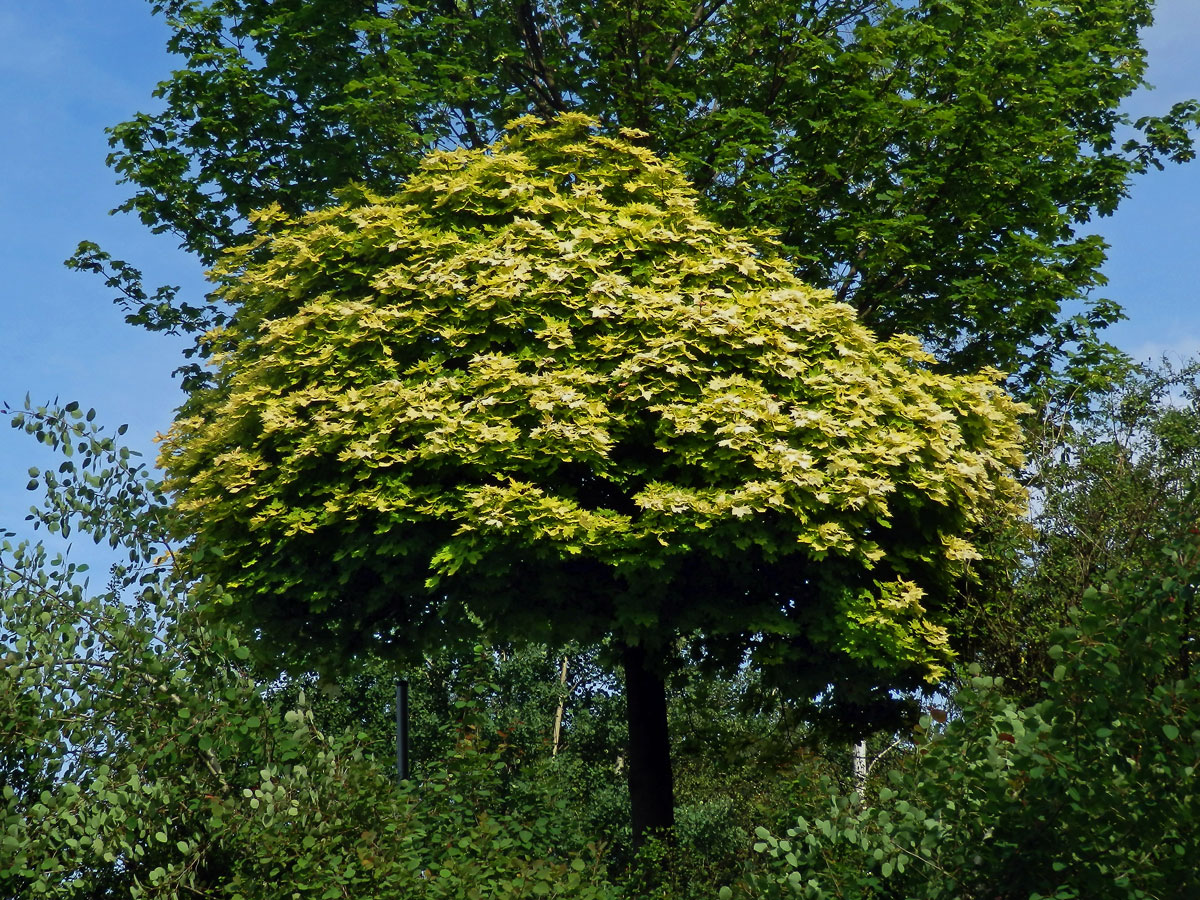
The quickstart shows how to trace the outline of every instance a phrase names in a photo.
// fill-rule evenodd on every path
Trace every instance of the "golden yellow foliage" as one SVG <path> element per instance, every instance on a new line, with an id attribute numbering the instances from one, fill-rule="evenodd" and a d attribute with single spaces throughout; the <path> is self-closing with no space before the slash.
<path id="1" fill-rule="evenodd" d="M 1009 474 L 1020 458 L 1017 412 L 992 371 L 969 377 L 941 376 L 911 338 L 877 341 L 848 307 L 798 282 L 768 236 L 722 229 L 698 214 L 696 195 L 675 168 L 635 144 L 599 135 L 584 116 L 565 115 L 549 125 L 524 118 L 490 150 L 433 153 L 401 191 L 290 219 L 275 209 L 261 215 L 257 239 L 229 253 L 216 271 L 217 293 L 235 310 L 227 326 L 208 335 L 217 380 L 190 399 L 163 444 L 162 455 L 198 568 L 229 594 L 234 609 L 272 633 L 337 647 L 435 640 L 476 616 L 493 630 L 534 638 L 617 636 L 654 645 L 684 634 L 767 634 L 881 667 L 939 672 L 949 650 L 935 614 L 974 553 L 969 536 L 985 515 L 1018 511 L 1024 498 Z"/>

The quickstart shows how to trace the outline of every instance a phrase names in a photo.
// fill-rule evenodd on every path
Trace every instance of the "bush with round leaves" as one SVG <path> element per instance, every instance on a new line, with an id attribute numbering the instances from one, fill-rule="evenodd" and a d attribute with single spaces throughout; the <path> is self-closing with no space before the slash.
<path id="1" fill-rule="evenodd" d="M 764 868 L 751 881 L 754 897 L 863 898 L 962 900 L 1180 900 L 1200 895 L 1195 858 L 1200 849 L 1200 670 L 1200 539 L 1195 526 L 1182 526 L 1150 568 L 1123 572 L 1110 584 L 1086 590 L 1071 622 L 1049 651 L 1054 664 L 1043 685 L 1045 700 L 1023 709 L 1005 696 L 999 680 L 975 672 L 955 698 L 960 713 L 942 730 L 926 717 L 905 765 L 890 773 L 886 786 L 873 799 L 831 792 L 825 812 L 800 818 L 782 837 L 760 828 L 757 842 Z"/>
<path id="2" fill-rule="evenodd" d="M 255 677 L 246 646 L 232 633 L 200 622 L 168 563 L 173 548 L 162 532 L 171 510 L 142 466 L 74 408 L 5 410 L 16 424 L 59 450 L 69 443 L 73 453 L 58 470 L 33 476 L 47 488 L 45 505 L 34 516 L 39 526 L 70 527 L 106 540 L 126 554 L 101 592 L 89 590 L 80 569 L 37 546 L 4 540 L 0 557 L 0 896 L 50 900 L 205 897 L 272 899 L 419 896 L 433 898 L 567 897 L 606 900 L 615 896 L 604 871 L 603 847 L 589 842 L 559 799 L 537 781 L 511 792 L 516 772 L 507 749 L 473 699 L 461 700 L 451 755 L 427 764 L 423 779 L 395 784 L 390 746 L 374 746 L 359 733 L 321 733 L 302 694 L 291 708 L 270 700 L 270 686 Z"/>

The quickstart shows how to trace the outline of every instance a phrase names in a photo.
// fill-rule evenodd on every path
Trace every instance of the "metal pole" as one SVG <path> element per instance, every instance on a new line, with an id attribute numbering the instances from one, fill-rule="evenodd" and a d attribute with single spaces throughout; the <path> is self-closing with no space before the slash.
<path id="1" fill-rule="evenodd" d="M 398 780 L 403 781 L 408 779 L 409 775 L 408 730 L 408 684 L 406 679 L 401 678 L 396 681 L 396 764 Z"/>

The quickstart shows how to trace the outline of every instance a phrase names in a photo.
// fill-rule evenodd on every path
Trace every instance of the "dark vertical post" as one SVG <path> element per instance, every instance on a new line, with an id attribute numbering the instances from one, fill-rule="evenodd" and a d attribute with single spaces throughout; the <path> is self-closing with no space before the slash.
<path id="1" fill-rule="evenodd" d="M 396 682 L 396 763 L 398 780 L 403 781 L 409 778 L 408 729 L 408 685 L 406 679 L 400 678 Z"/>

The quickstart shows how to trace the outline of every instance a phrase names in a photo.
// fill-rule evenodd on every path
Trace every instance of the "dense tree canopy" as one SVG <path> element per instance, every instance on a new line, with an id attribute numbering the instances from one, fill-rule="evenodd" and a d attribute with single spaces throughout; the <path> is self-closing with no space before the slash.
<path id="1" fill-rule="evenodd" d="M 766 238 L 722 229 L 702 218 L 682 177 L 647 151 L 590 133 L 588 120 L 568 115 L 546 130 L 527 122 L 491 150 L 435 153 L 394 198 L 369 198 L 292 220 L 277 209 L 262 214 L 260 239 L 228 257 L 217 275 L 219 298 L 236 309 L 229 325 L 209 335 L 218 368 L 215 386 L 192 396 L 164 443 L 162 461 L 202 568 L 252 609 L 249 619 L 313 642 L 420 644 L 427 629 L 452 630 L 468 613 L 444 597 L 471 597 L 470 614 L 508 632 L 560 640 L 616 633 L 629 642 L 661 644 L 661 635 L 765 629 L 778 617 L 816 625 L 834 599 L 863 615 L 862 636 L 828 633 L 829 643 L 884 640 L 877 652 L 924 663 L 936 632 L 903 638 L 889 629 L 917 611 L 922 590 L 936 598 L 972 551 L 963 538 L 983 508 L 1016 502 L 1006 466 L 1018 460 L 1014 408 L 987 375 L 953 379 L 932 374 L 911 339 L 876 342 L 846 307 L 796 281 Z"/>
<path id="2" fill-rule="evenodd" d="M 1164 116 L 1130 123 L 1119 104 L 1144 83 L 1145 61 L 1138 34 L 1152 20 L 1152 0 L 1001 2 L 991 0 L 423 0 L 153 0 L 175 30 L 169 45 L 186 64 L 158 89 L 163 111 L 137 116 L 113 129 L 111 165 L 137 189 L 125 207 L 210 261 L 243 233 L 250 212 L 276 202 L 291 215 L 324 205 L 349 182 L 389 193 L 411 174 L 430 147 L 484 147 L 516 115 L 581 111 L 600 118 L 611 135 L 622 125 L 644 130 L 649 148 L 675 156 L 702 193 L 705 212 L 725 225 L 771 226 L 781 233 L 781 252 L 804 283 L 832 289 L 881 334 L 912 333 L 954 371 L 970 372 L 989 364 L 1016 375 L 1026 389 L 1070 351 L 1079 354 L 1076 376 L 1103 356 L 1095 331 L 1120 315 L 1116 306 L 1091 295 L 1101 283 L 1102 239 L 1078 230 L 1096 214 L 1109 214 L 1126 194 L 1132 176 L 1167 159 L 1191 159 L 1195 104 L 1180 104 Z M 132 284 L 133 318 L 152 327 L 206 327 L 220 311 L 148 295 Z M 80 256 L 81 265 L 105 267 L 105 254 L 90 246 Z"/>
<path id="3" fill-rule="evenodd" d="M 369 197 L 294 219 L 276 207 L 258 217 L 259 237 L 228 256 L 217 272 L 219 298 L 234 310 L 227 326 L 207 335 L 217 368 L 213 386 L 194 392 L 165 440 L 162 457 L 197 571 L 208 574 L 236 615 L 304 659 L 336 658 L 371 644 L 411 651 L 475 629 L 526 640 L 616 639 L 627 674 L 645 669 L 661 696 L 661 665 L 682 637 L 697 636 L 708 658 L 736 665 L 752 647 L 762 661 L 790 652 L 801 662 L 794 688 L 820 691 L 846 667 L 865 669 L 870 684 L 906 683 L 939 673 L 948 648 L 938 611 L 973 551 L 967 537 L 983 516 L 1020 503 L 1009 469 L 1019 461 L 1016 408 L 990 376 L 935 375 L 912 338 L 876 341 L 847 306 L 798 282 L 767 237 L 720 228 L 698 214 L 698 198 L 677 171 L 635 145 L 592 133 L 593 121 L 570 114 L 541 129 L 530 118 L 492 149 L 434 153 L 395 197 Z"/>
<path id="4" fill-rule="evenodd" d="M 124 560 L 98 589 L 68 559 L 0 534 L 0 896 L 20 897 L 566 896 L 594 900 L 862 896 L 1193 897 L 1200 684 L 1197 667 L 1196 368 L 1140 373 L 1047 426 L 1033 466 L 1035 544 L 1005 558 L 1014 587 L 969 600 L 989 623 L 955 636 L 1014 683 L 977 674 L 941 684 L 958 712 L 872 741 L 897 768 L 872 768 L 849 796 L 817 774 L 843 771 L 844 746 L 822 747 L 793 721 L 780 688 L 862 711 L 943 672 L 966 569 L 982 541 L 1018 533 L 1016 406 L 982 362 L 1011 368 L 1028 389 L 1074 344 L 1076 377 L 1106 381 L 1095 330 L 1118 311 L 1091 298 L 1103 247 L 1075 227 L 1119 202 L 1133 172 L 1191 155 L 1192 104 L 1134 125 L 1116 112 L 1145 71 L 1136 31 L 1150 20 L 1150 0 L 599 0 L 156 0 L 188 65 L 160 87 L 164 110 L 114 128 L 112 162 L 137 190 L 127 206 L 217 267 L 213 296 L 180 304 L 170 288 L 147 294 L 136 270 L 87 245 L 74 264 L 105 271 L 137 324 L 196 333 L 212 374 L 188 366 L 189 401 L 163 447 L 174 497 L 74 405 L 0 409 L 0 415 L 64 457 L 28 483 L 47 492 L 33 526 L 108 542 Z M 397 785 L 392 770 L 392 663 L 381 657 L 334 685 L 311 671 L 368 648 L 396 655 L 429 648 L 418 685 L 419 775 Z M 628 800 L 636 838 L 672 821 L 667 682 L 682 798 L 675 843 L 629 851 Z M 610 650 L 624 666 L 629 732 L 604 718 L 622 694 L 604 666 Z M 569 660 L 514 643 L 578 639 Z M 482 632 L 505 643 L 457 652 Z M 735 671 L 721 680 L 685 658 Z M 568 701 L 577 678 L 600 679 Z"/>

